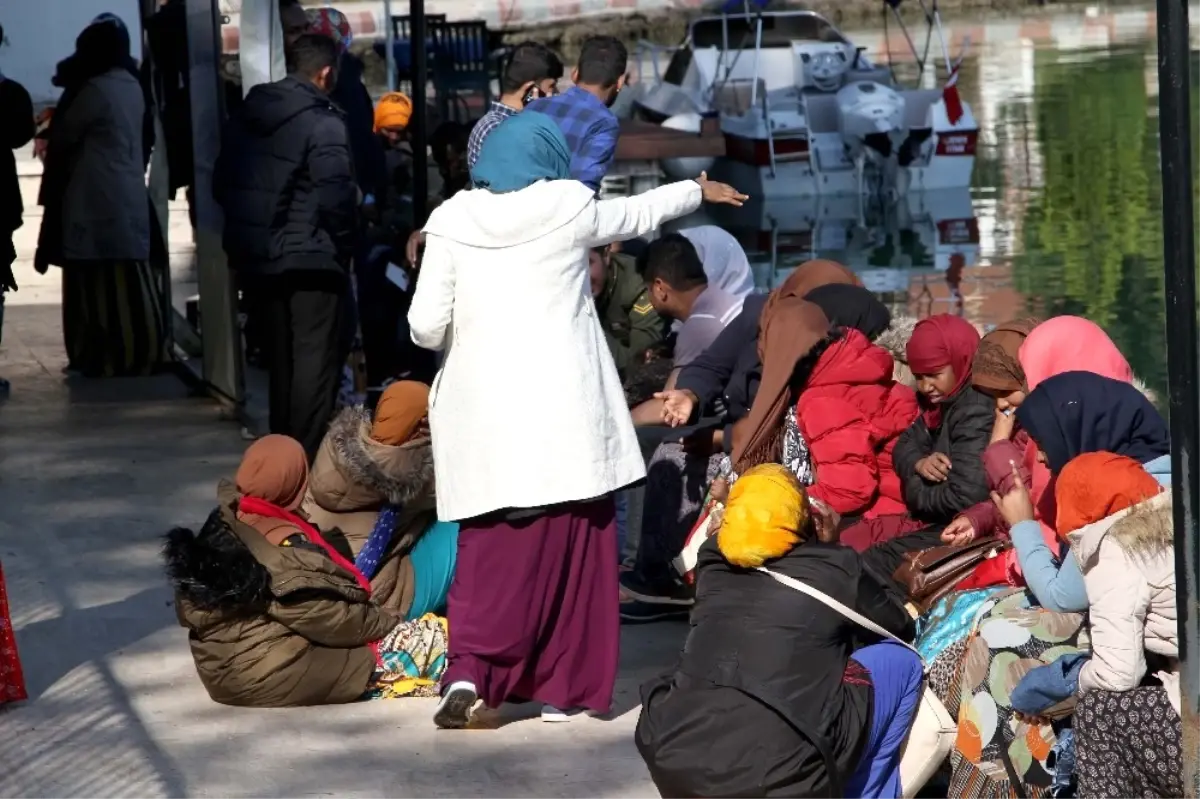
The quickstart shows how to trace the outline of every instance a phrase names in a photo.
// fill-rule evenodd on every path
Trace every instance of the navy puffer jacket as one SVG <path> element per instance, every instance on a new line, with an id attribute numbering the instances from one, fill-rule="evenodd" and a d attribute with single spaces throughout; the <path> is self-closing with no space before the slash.
<path id="1" fill-rule="evenodd" d="M 328 96 L 309 83 L 290 77 L 273 83 L 256 86 L 247 94 L 244 105 L 228 125 L 214 175 L 214 196 L 225 211 L 223 243 L 232 267 L 246 273 L 271 275 L 291 270 L 346 269 L 355 243 L 355 219 L 358 194 L 344 116 Z"/>

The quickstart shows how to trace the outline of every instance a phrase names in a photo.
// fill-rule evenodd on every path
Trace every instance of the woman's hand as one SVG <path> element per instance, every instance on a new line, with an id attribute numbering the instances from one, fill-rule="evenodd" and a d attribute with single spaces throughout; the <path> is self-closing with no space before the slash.
<path id="1" fill-rule="evenodd" d="M 702 173 L 695 181 L 700 185 L 704 201 L 716 204 L 728 204 L 740 207 L 750 197 L 740 193 L 735 189 L 727 184 L 708 180 L 706 171 Z"/>
<path id="2" fill-rule="evenodd" d="M 1020 475 L 1016 462 L 1010 461 L 1014 482 L 1012 489 L 1002 496 L 996 491 L 991 492 L 991 498 L 1004 519 L 1010 527 L 1020 522 L 1034 520 L 1034 509 L 1031 497 Z"/>
<path id="3" fill-rule="evenodd" d="M 935 452 L 930 455 L 919 460 L 915 466 L 916 472 L 927 481 L 934 482 L 943 482 L 948 478 L 951 467 L 951 462 L 948 456 L 939 452 Z"/>
<path id="4" fill-rule="evenodd" d="M 411 267 L 416 268 L 418 264 L 420 249 L 425 240 L 424 232 L 420 230 L 414 230 L 408 239 L 406 246 L 406 257 L 408 262 Z"/>
<path id="5" fill-rule="evenodd" d="M 1015 413 L 1011 408 L 1006 411 L 1002 411 L 998 407 L 995 411 L 993 427 L 990 443 L 994 443 L 1011 439 L 1015 428 Z"/>
<path id="6" fill-rule="evenodd" d="M 709 494 L 714 501 L 723 505 L 727 502 L 730 488 L 728 480 L 722 477 L 717 477 L 712 483 L 709 490 Z"/>
<path id="7" fill-rule="evenodd" d="M 837 543 L 838 535 L 841 518 L 837 511 L 820 501 L 810 497 L 809 502 L 815 529 L 818 540 L 824 543 Z"/>
<path id="8" fill-rule="evenodd" d="M 655 393 L 654 398 L 663 402 L 662 413 L 662 422 L 671 427 L 678 427 L 687 423 L 690 419 L 699 400 L 691 391 L 672 389 L 672 390 Z"/>
<path id="9" fill-rule="evenodd" d="M 971 521 L 968 517 L 960 515 L 954 518 L 944 529 L 941 535 L 941 539 L 944 544 L 959 546 L 967 544 L 974 540 L 976 532 Z"/>

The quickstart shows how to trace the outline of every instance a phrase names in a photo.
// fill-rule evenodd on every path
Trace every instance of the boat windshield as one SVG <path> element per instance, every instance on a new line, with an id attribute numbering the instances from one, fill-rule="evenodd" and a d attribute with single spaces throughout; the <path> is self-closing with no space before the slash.
<path id="1" fill-rule="evenodd" d="M 811 41 L 829 43 L 849 44 L 848 40 L 828 21 L 813 12 L 786 13 L 762 13 L 762 48 L 790 48 L 792 41 Z M 692 27 L 692 46 L 696 48 L 714 47 L 722 48 L 727 40 L 731 49 L 753 49 L 758 15 L 731 14 L 724 17 L 707 17 L 695 20 Z"/>

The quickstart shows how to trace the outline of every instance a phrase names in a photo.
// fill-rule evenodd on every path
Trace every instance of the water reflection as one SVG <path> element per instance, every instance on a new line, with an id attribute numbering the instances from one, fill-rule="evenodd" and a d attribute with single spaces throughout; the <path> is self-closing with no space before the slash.
<path id="1" fill-rule="evenodd" d="M 1160 177 L 1158 171 L 1155 46 L 1151 26 L 1141 23 L 1097 42 L 1096 36 L 1036 41 L 1022 35 L 986 39 L 964 62 L 960 88 L 980 121 L 981 135 L 972 189 L 956 195 L 913 197 L 893 208 L 858 209 L 856 198 L 801 201 L 750 208 L 716 220 L 740 238 L 757 265 L 760 285 L 768 288 L 793 266 L 810 257 L 831 257 L 851 266 L 897 310 L 920 316 L 941 312 L 960 313 L 984 328 L 1021 315 L 1079 314 L 1102 325 L 1130 360 L 1139 376 L 1162 395 L 1166 384 Z"/>

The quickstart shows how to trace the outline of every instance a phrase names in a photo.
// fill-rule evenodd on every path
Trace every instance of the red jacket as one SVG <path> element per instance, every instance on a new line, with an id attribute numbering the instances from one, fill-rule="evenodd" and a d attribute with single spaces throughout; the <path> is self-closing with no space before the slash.
<path id="1" fill-rule="evenodd" d="M 868 517 L 906 512 L 899 479 L 893 466 L 892 453 L 897 437 L 916 419 L 919 409 L 914 390 L 893 381 L 894 358 L 884 349 L 871 343 L 859 330 L 849 329 L 819 357 L 800 394 L 796 406 L 798 424 L 810 451 L 817 483 L 808 492 L 844 516 L 861 515 Z"/>

